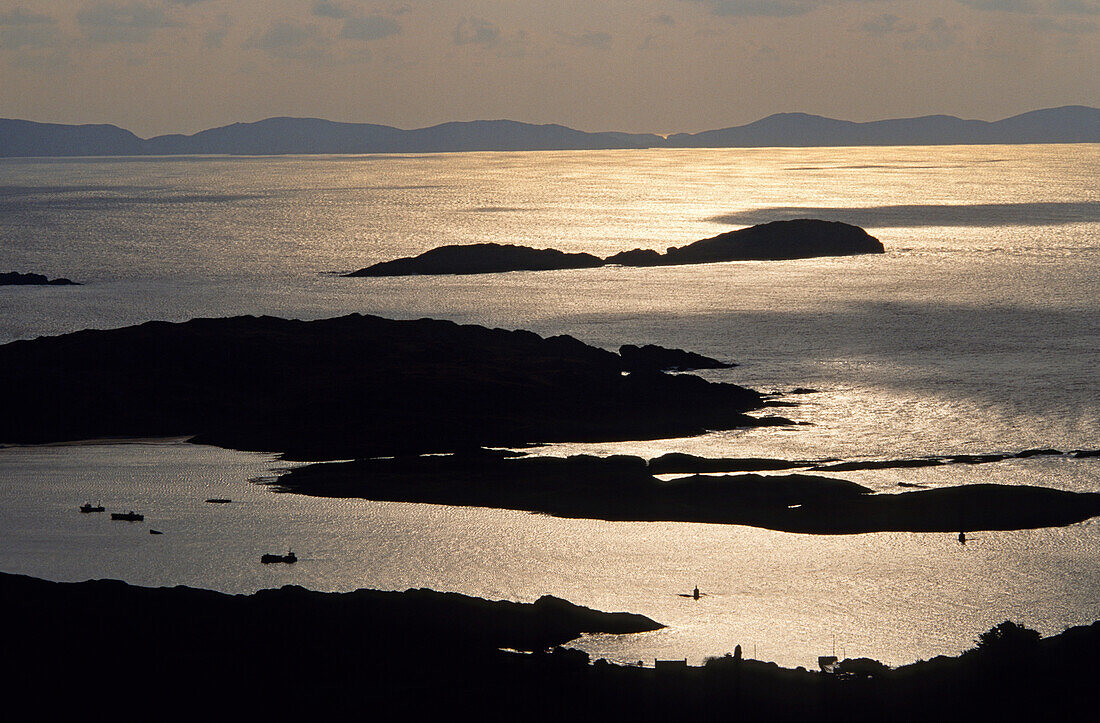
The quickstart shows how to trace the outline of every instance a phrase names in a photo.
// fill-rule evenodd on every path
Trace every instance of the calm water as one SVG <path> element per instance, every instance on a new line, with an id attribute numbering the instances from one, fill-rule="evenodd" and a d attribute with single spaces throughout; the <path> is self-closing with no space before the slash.
<path id="1" fill-rule="evenodd" d="M 601 346 L 649 342 L 688 348 L 742 364 L 707 376 L 771 391 L 809 385 L 818 390 L 784 413 L 810 426 L 717 433 L 692 439 L 617 445 L 566 445 L 546 450 L 857 458 L 1100 446 L 1100 395 L 1100 145 L 1074 146 L 636 151 L 278 158 L 0 161 L 0 270 L 35 271 L 89 282 L 84 287 L 0 288 L 0 341 L 146 321 L 246 313 L 316 318 L 357 311 L 402 318 L 429 316 L 574 336 Z M 784 664 L 810 664 L 837 637 L 838 650 L 897 663 L 968 648 L 976 633 L 1009 616 L 1046 632 L 1100 618 L 1099 540 L 1092 525 L 1014 533 L 986 533 L 962 549 L 947 535 L 890 534 L 824 538 L 709 525 L 599 523 L 478 509 L 298 498 L 248 482 L 281 464 L 270 457 L 162 444 L 0 449 L 0 569 L 58 579 L 117 577 L 144 584 L 182 583 L 238 592 L 292 582 L 320 589 L 430 587 L 526 601 L 550 592 L 586 605 L 643 612 L 672 626 L 656 634 L 581 642 L 592 653 L 624 659 L 718 655 L 737 645 Z M 429 279 L 343 279 L 330 274 L 451 242 L 499 241 L 607 254 L 638 246 L 662 249 L 759 221 L 800 216 L 830 218 L 863 224 L 888 247 L 886 256 L 648 269 L 608 269 Z M 1100 461 L 1058 458 L 840 475 L 886 492 L 902 481 L 941 485 L 1002 481 L 1100 492 Z M 149 512 L 149 524 L 128 526 L 73 512 L 85 498 Z M 268 570 L 254 563 L 258 553 L 291 545 L 305 559 L 293 569 Z M 675 596 L 696 584 L 713 594 L 696 603 Z M 201 503 L 214 495 L 242 501 L 222 507 Z"/>

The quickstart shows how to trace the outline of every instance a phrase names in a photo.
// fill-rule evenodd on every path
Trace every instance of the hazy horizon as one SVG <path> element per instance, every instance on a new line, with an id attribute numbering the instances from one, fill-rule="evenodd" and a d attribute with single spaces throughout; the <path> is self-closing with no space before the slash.
<path id="1" fill-rule="evenodd" d="M 4 78 L 0 116 L 56 123 L 110 123 L 146 137 L 170 133 L 188 134 L 233 123 L 288 115 L 419 129 L 445 122 L 501 118 L 536 124 L 555 123 L 577 129 L 651 133 L 694 132 L 746 124 L 779 112 L 799 112 L 854 121 L 941 115 L 994 121 L 1034 109 L 1072 105 L 1100 106 L 1100 76 L 1081 70 L 1100 66 L 1100 3 L 1095 0 L 929 0 L 657 0 L 599 3 L 466 0 L 408 2 L 360 0 L 86 0 L 63 6 L 46 0 L 0 0 L 0 73 Z"/>
<path id="2" fill-rule="evenodd" d="M 748 125 L 778 115 L 807 115 L 845 122 L 864 123 L 895 120 L 908 120 L 935 117 L 956 117 L 964 121 L 995 122 L 1037 111 L 1054 110 L 1064 107 L 1094 107 L 1083 104 L 1070 103 L 1051 108 L 1030 108 L 1005 116 L 990 118 L 971 118 L 941 113 L 928 113 L 912 116 L 900 116 L 855 120 L 850 118 L 826 116 L 795 110 L 777 112 L 741 123 L 731 124 L 693 131 L 672 130 L 659 132 L 653 131 L 624 131 L 619 128 L 578 128 L 562 122 L 550 120 L 541 122 L 527 121 L 512 117 L 484 117 L 444 120 L 429 125 L 391 126 L 400 130 L 420 130 L 450 123 L 468 123 L 505 121 L 536 125 L 556 125 L 588 133 L 617 132 L 658 135 L 665 138 L 680 133 L 696 133 Z M 291 115 L 283 114 L 255 118 L 230 120 L 217 125 L 186 132 L 174 130 L 148 135 L 141 134 L 128 127 L 102 121 L 89 121 L 75 125 L 113 125 L 133 132 L 141 138 L 148 139 L 164 135 L 191 135 L 205 131 L 240 124 L 247 125 L 275 119 L 288 118 L 299 120 L 314 120 L 344 124 L 367 125 L 390 125 L 368 120 L 350 120 L 312 115 Z M 29 121 L 37 123 L 70 125 L 53 119 L 25 118 L 7 118 L 11 120 Z"/>

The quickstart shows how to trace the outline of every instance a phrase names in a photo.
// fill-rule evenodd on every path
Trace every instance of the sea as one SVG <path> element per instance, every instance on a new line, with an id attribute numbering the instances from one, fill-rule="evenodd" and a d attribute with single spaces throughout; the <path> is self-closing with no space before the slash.
<path id="1" fill-rule="evenodd" d="M 1100 144 L 1067 145 L 741 149 L 681 149 L 336 156 L 0 159 L 0 271 L 30 271 L 82 281 L 82 286 L 0 287 L 0 343 L 86 329 L 244 314 L 312 319 L 359 312 L 404 319 L 427 317 L 574 337 L 599 347 L 652 343 L 700 352 L 739 365 L 701 375 L 784 395 L 794 426 L 713 432 L 694 438 L 545 446 L 533 454 L 664 454 L 865 460 L 1054 449 L 1064 452 L 986 464 L 836 473 L 880 492 L 982 483 L 1034 485 L 1100 493 L 1100 458 L 1074 458 L 1072 450 L 1100 449 Z M 1100 619 L 1100 533 L 1095 519 L 1071 526 L 1007 532 L 971 532 L 964 547 L 953 534 L 891 533 L 828 536 L 791 534 L 731 525 L 602 522 L 481 508 L 317 498 L 277 492 L 272 482 L 293 464 L 275 456 L 193 445 L 183 439 L 139 439 L 0 448 L 0 570 L 62 581 L 113 578 L 150 586 L 186 585 L 236 593 L 293 584 L 317 590 L 433 588 L 495 599 L 532 601 L 547 593 L 598 609 L 642 613 L 668 626 L 660 631 L 630 636 L 589 635 L 570 645 L 622 664 L 686 658 L 692 665 L 733 650 L 786 666 L 815 667 L 819 655 L 870 657 L 894 666 L 969 649 L 979 633 L 1008 618 L 1047 634 Z M 606 255 L 637 247 L 661 250 L 757 223 L 805 216 L 860 224 L 885 244 L 884 255 L 806 260 L 406 278 L 343 278 L 340 273 L 450 243 L 511 243 Z M 143 523 L 118 522 L 76 510 L 85 501 L 146 514 Z M 296 565 L 260 565 L 259 555 L 291 549 L 300 557 Z"/>

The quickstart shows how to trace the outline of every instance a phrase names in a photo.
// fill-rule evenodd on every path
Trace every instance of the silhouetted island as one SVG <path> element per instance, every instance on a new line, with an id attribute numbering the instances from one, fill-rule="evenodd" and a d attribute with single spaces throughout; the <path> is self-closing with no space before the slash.
<path id="1" fill-rule="evenodd" d="M 34 273 L 4 272 L 0 274 L 0 285 L 81 285 L 69 279 L 65 278 L 48 279 L 45 275 Z"/>
<path id="2" fill-rule="evenodd" d="M 243 596 L 182 587 L 149 589 L 112 581 L 56 583 L 0 572 L 0 614 L 6 622 L 5 645 L 14 652 L 4 678 L 8 710 L 33 710 L 42 718 L 83 718 L 123 708 L 165 719 L 348 719 L 365 715 L 382 720 L 561 720 L 719 721 L 952 720 L 985 721 L 1069 720 L 1096 708 L 1100 698 L 1094 683 L 1100 622 L 1048 637 L 1008 620 L 977 636 L 976 646 L 957 657 L 939 657 L 892 669 L 869 657 L 828 661 L 823 670 L 788 669 L 719 650 L 702 667 L 678 663 L 646 668 L 591 660 L 585 652 L 556 646 L 586 631 L 631 632 L 662 627 L 643 616 L 599 613 L 548 597 L 530 605 L 499 603 L 432 591 L 319 593 L 292 586 Z"/>
<path id="3" fill-rule="evenodd" d="M 451 245 L 438 247 L 413 258 L 406 257 L 380 263 L 345 275 L 350 277 L 363 276 L 395 276 L 412 275 L 475 274 L 525 270 L 549 270 L 599 267 L 605 263 L 599 258 L 588 253 L 567 253 L 553 249 L 535 249 L 525 246 L 490 243 L 478 243 L 467 245 Z"/>
<path id="4" fill-rule="evenodd" d="M 656 251 L 639 249 L 617 253 L 603 260 L 586 253 L 566 253 L 553 249 L 534 249 L 529 247 L 491 243 L 441 246 L 414 257 L 405 257 L 372 265 L 344 275 L 348 277 L 364 277 L 495 273 L 514 271 L 575 269 L 612 265 L 645 267 L 753 260 L 788 260 L 819 257 L 885 253 L 882 243 L 857 226 L 840 222 L 811 219 L 796 219 L 762 224 L 725 233 L 680 247 L 671 247 L 663 254 Z"/>
<path id="5" fill-rule="evenodd" d="M 373 316 L 353 315 L 309 322 L 265 317 L 198 319 L 183 323 L 154 322 L 108 331 L 91 330 L 0 345 L 0 377 L 6 381 L 5 414 L 0 415 L 0 443 L 38 443 L 108 437 L 194 436 L 195 441 L 240 449 L 281 452 L 298 459 L 334 459 L 459 450 L 479 446 L 520 446 L 537 442 L 647 439 L 696 435 L 709 430 L 782 423 L 782 418 L 754 418 L 745 413 L 763 407 L 762 395 L 737 385 L 709 382 L 693 375 L 661 373 L 664 360 L 627 362 L 616 353 L 589 346 L 569 336 L 543 338 L 528 331 L 508 331 L 435 320 L 395 321 Z"/>
<path id="6" fill-rule="evenodd" d="M 483 450 L 461 454 L 387 458 L 315 464 L 289 470 L 274 481 L 278 489 L 307 495 L 499 508 L 543 513 L 561 517 L 629 521 L 671 521 L 745 525 L 799 533 L 844 534 L 890 531 L 953 532 L 960 530 L 1007 530 L 1069 525 L 1100 515 L 1100 495 L 1018 485 L 973 484 L 893 494 L 873 494 L 870 489 L 843 479 L 804 474 L 770 475 L 694 475 L 663 481 L 654 476 L 687 466 L 706 467 L 705 463 L 661 457 L 649 463 L 639 457 L 621 455 L 606 457 L 579 455 L 569 457 L 527 456 Z M 754 469 L 783 469 L 779 460 L 744 460 Z"/>

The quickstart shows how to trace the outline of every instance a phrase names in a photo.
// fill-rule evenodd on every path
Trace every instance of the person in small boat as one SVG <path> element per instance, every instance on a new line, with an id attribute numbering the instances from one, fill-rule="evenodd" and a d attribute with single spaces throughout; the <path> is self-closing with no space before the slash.
<path id="1" fill-rule="evenodd" d="M 698 600 L 700 597 L 700 591 L 698 587 L 696 586 L 693 591 L 693 592 L 692 596 L 694 600 Z"/>
<path id="2" fill-rule="evenodd" d="M 961 531 L 960 532 L 958 536 L 958 541 L 961 545 L 965 545 L 966 543 L 966 537 L 965 532 Z"/>

